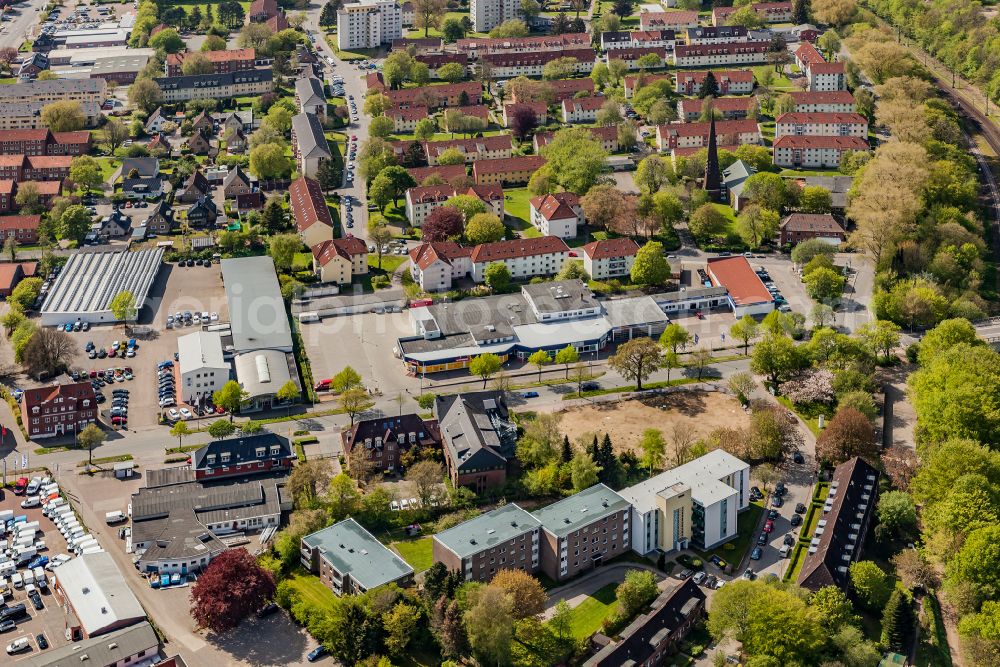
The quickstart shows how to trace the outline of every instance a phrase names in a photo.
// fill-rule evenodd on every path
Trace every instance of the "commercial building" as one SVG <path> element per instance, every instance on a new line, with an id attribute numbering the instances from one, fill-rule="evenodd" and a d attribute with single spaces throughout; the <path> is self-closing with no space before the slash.
<path id="1" fill-rule="evenodd" d="M 553 236 L 563 239 L 569 239 L 577 236 L 579 228 L 585 224 L 583 209 L 578 196 L 570 192 L 562 192 L 534 197 L 529 200 L 530 221 L 543 236 Z"/>
<path id="2" fill-rule="evenodd" d="M 540 569 L 554 581 L 562 581 L 599 566 L 628 551 L 631 546 L 629 533 L 631 504 L 604 484 L 598 484 L 531 513 L 541 524 L 540 541 Z"/>
<path id="3" fill-rule="evenodd" d="M 95 422 L 97 417 L 97 404 L 94 389 L 89 382 L 50 385 L 25 390 L 20 402 L 21 419 L 29 439 L 40 439 L 78 432 L 88 424 Z"/>
<path id="4" fill-rule="evenodd" d="M 184 60 L 195 53 L 205 58 L 212 64 L 215 74 L 221 74 L 254 69 L 256 62 L 256 52 L 254 48 L 244 48 L 240 49 L 232 49 L 194 52 L 186 51 L 167 55 L 165 64 L 167 77 L 174 77 L 183 75 L 183 66 Z"/>
<path id="5" fill-rule="evenodd" d="M 220 332 L 201 331 L 180 336 L 177 341 L 178 349 L 178 359 L 182 396 L 187 398 L 189 403 L 194 404 L 196 395 L 209 395 L 221 389 L 230 378 L 231 366 L 224 358 Z"/>
<path id="6" fill-rule="evenodd" d="M 584 270 L 595 280 L 621 279 L 629 277 L 639 246 L 635 241 L 627 237 L 594 241 L 582 247 L 583 254 Z"/>
<path id="7" fill-rule="evenodd" d="M 293 148 L 298 170 L 301 175 L 310 178 L 317 178 L 321 162 L 333 159 L 319 116 L 312 113 L 301 113 L 293 117 L 291 131 Z"/>
<path id="8" fill-rule="evenodd" d="M 605 644 L 598 652 L 583 663 L 583 667 L 615 667 L 666 664 L 666 656 L 679 652 L 681 643 L 706 613 L 706 595 L 692 579 L 686 579 L 679 585 L 661 593 L 652 604 L 652 610 L 640 616 L 613 639 L 600 635 L 595 635 L 595 640 L 599 638 Z"/>
<path id="9" fill-rule="evenodd" d="M 523 13 L 521 9 L 521 3 L 517 0 L 471 0 L 470 9 L 473 31 L 478 32 L 488 32 L 506 21 L 523 18 Z"/>
<path id="10" fill-rule="evenodd" d="M 106 552 L 79 555 L 53 570 L 54 592 L 63 602 L 66 615 L 67 632 L 76 638 L 85 639 L 102 635 L 145 621 L 146 614 L 120 573 L 111 555 Z"/>
<path id="11" fill-rule="evenodd" d="M 538 569 L 540 562 L 540 533 L 541 523 L 534 516 L 513 503 L 509 503 L 433 536 L 432 551 L 435 563 L 443 563 L 450 571 L 461 573 L 465 581 L 489 582 L 496 573 L 503 569 L 519 569 L 533 575 Z"/>
<path id="12" fill-rule="evenodd" d="M 670 552 L 691 547 L 706 550 L 737 537 L 737 513 L 749 507 L 750 466 L 719 448 L 690 462 L 620 491 L 620 495 L 632 505 L 632 549 L 641 555 L 657 550 Z"/>
<path id="13" fill-rule="evenodd" d="M 852 94 L 847 91 L 817 92 L 810 91 L 788 92 L 795 104 L 794 112 L 809 113 L 850 113 L 855 111 L 855 100 Z"/>
<path id="14" fill-rule="evenodd" d="M 158 660 L 159 650 L 159 638 L 149 623 L 144 621 L 140 623 L 96 637 L 49 649 L 36 655 L 29 655 L 20 664 L 30 667 L 65 667 L 72 664 L 85 664 L 91 667 L 127 667 L 131 665 L 145 664 L 148 660 Z M 166 663 L 157 663 L 165 667 L 177 667 Z"/>
<path id="15" fill-rule="evenodd" d="M 849 570 L 851 564 L 860 558 L 866 536 L 876 511 L 878 495 L 878 470 L 861 458 L 855 457 L 836 467 L 823 508 L 823 512 L 812 536 L 802 536 L 811 540 L 796 584 L 813 591 L 830 585 L 845 589 L 850 585 Z"/>
<path id="16" fill-rule="evenodd" d="M 784 245 L 789 244 L 793 245 L 806 240 L 818 239 L 836 246 L 846 240 L 846 231 L 831 214 L 818 214 L 792 213 L 781 221 L 779 231 L 779 244 Z"/>
<path id="17" fill-rule="evenodd" d="M 479 492 L 505 484 L 508 464 L 514 460 L 517 435 L 517 428 L 510 418 L 503 392 L 491 391 L 481 391 L 468 393 L 436 396 L 434 407 L 434 417 L 438 420 L 440 437 L 443 443 L 447 473 L 454 487 L 463 486 Z"/>
<path id="18" fill-rule="evenodd" d="M 757 64 L 767 63 L 767 55 L 770 48 L 770 42 L 762 41 L 693 45 L 676 45 L 674 53 L 674 59 L 676 67 L 706 67 L 736 65 Z"/>
<path id="19" fill-rule="evenodd" d="M 172 103 L 200 99 L 222 99 L 236 97 L 256 97 L 272 91 L 273 73 L 271 69 L 252 69 L 248 70 L 216 74 L 174 76 L 154 79 L 161 89 L 163 102 Z"/>
<path id="20" fill-rule="evenodd" d="M 773 143 L 773 164 L 787 168 L 830 169 L 839 168 L 844 152 L 849 151 L 867 152 L 870 146 L 864 139 L 854 136 L 808 136 L 786 135 L 776 139 Z"/>
<path id="21" fill-rule="evenodd" d="M 402 10 L 397 0 L 377 0 L 370 2 L 343 4 L 337 12 L 337 45 L 339 50 L 371 49 L 380 47 L 402 37 Z"/>
<path id="22" fill-rule="evenodd" d="M 714 285 L 724 287 L 728 294 L 727 298 L 734 315 L 738 319 L 745 315 L 765 315 L 774 309 L 774 298 L 758 276 L 752 269 L 747 259 L 741 256 L 708 258 L 706 272 Z"/>
<path id="23" fill-rule="evenodd" d="M 163 248 L 130 252 L 94 252 L 78 253 L 71 255 L 48 293 L 41 310 L 41 325 L 46 326 L 55 326 L 79 320 L 94 324 L 119 322 L 109 306 L 113 299 L 122 291 L 129 291 L 136 298 L 136 312 L 141 312 L 149 296 L 149 292 L 162 266 Z"/>
<path id="24" fill-rule="evenodd" d="M 731 120 L 746 119 L 750 114 L 751 110 L 757 110 L 757 100 L 751 96 L 743 96 L 741 97 L 718 97 L 711 101 L 712 107 L 715 112 L 721 115 L 724 120 Z M 695 122 L 701 117 L 704 106 L 706 100 L 699 98 L 683 98 L 678 101 L 677 108 L 680 119 L 685 122 Z"/>
<path id="25" fill-rule="evenodd" d="M 342 449 L 352 472 L 359 475 L 367 471 L 374 471 L 392 474 L 403 471 L 399 458 L 408 450 L 421 447 L 438 448 L 442 445 L 437 422 L 433 420 L 425 421 L 419 415 L 411 414 L 382 417 L 358 421 L 354 426 L 341 432 Z"/>
<path id="26" fill-rule="evenodd" d="M 364 241 L 357 237 L 349 236 L 342 238 L 329 239 L 312 246 L 313 270 L 322 283 L 350 284 L 355 276 L 365 275 L 369 272 L 368 259 L 368 248 Z"/>
<path id="27" fill-rule="evenodd" d="M 718 86 L 720 95 L 748 95 L 752 93 L 755 85 L 753 70 L 723 70 L 712 72 Z M 675 91 L 681 95 L 694 96 L 700 95 L 701 87 L 708 73 L 707 71 L 676 71 L 674 76 Z M 626 95 L 628 92 L 628 82 L 626 78 Z"/>
<path id="28" fill-rule="evenodd" d="M 475 162 L 472 170 L 475 184 L 521 185 L 527 183 L 536 170 L 545 164 L 545 158 L 537 155 L 529 155 L 491 160 L 483 160 Z"/>
<path id="29" fill-rule="evenodd" d="M 334 239 L 334 222 L 321 187 L 317 181 L 303 176 L 292 182 L 289 188 L 289 206 L 296 224 L 297 231 L 304 244 L 311 247 L 324 241 Z"/>
<path id="30" fill-rule="evenodd" d="M 852 136 L 867 139 L 869 124 L 867 118 L 855 112 L 845 113 L 816 113 L 790 112 L 779 115 L 776 120 L 775 135 L 776 139 L 786 135 L 811 136 Z"/>
<path id="31" fill-rule="evenodd" d="M 347 594 L 360 594 L 390 583 L 406 586 L 412 583 L 413 569 L 398 556 L 387 548 L 351 517 L 338 523 L 301 538 L 301 564 L 309 571 L 319 576 L 321 582 L 339 596 Z"/>

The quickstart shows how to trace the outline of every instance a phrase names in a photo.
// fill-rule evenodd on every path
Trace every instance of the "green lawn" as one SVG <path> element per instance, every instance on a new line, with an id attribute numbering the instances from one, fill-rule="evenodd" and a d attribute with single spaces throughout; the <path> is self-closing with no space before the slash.
<path id="1" fill-rule="evenodd" d="M 381 268 L 384 273 L 391 274 L 402 264 L 408 260 L 408 256 L 390 255 L 387 254 L 382 256 Z M 378 257 L 376 253 L 369 253 L 368 257 L 369 267 L 377 269 L 378 263 Z"/>
<path id="2" fill-rule="evenodd" d="M 420 572 L 429 568 L 433 563 L 432 547 L 433 539 L 430 535 L 415 540 L 396 542 L 390 544 L 408 564 L 413 568 L 415 572 Z"/>
<path id="3" fill-rule="evenodd" d="M 750 504 L 747 510 L 738 515 L 737 538 L 708 552 L 695 551 L 706 562 L 712 555 L 717 555 L 728 563 L 737 567 L 744 557 L 747 551 L 756 542 L 756 527 L 761 516 L 765 511 L 762 503 L 756 502 Z"/>
<path id="4" fill-rule="evenodd" d="M 171 0 L 166 4 L 182 7 L 189 14 L 192 12 L 195 6 L 199 7 L 202 14 L 206 13 L 206 8 L 210 5 L 216 5 L 213 8 L 213 15 L 217 15 L 218 6 L 222 2 L 207 2 L 203 0 Z M 247 1 L 238 2 L 242 6 L 244 13 L 248 12 L 251 2 Z"/>
<path id="5" fill-rule="evenodd" d="M 585 639 L 601 628 L 603 620 L 613 613 L 617 606 L 616 589 L 619 584 L 611 583 L 598 590 L 571 611 L 571 626 L 574 639 L 579 640 Z"/>
<path id="6" fill-rule="evenodd" d="M 301 569 L 297 569 L 285 579 L 296 590 L 304 600 L 308 600 L 319 608 L 332 612 L 336 604 L 336 595 L 322 583 L 318 577 L 307 573 Z"/>
<path id="7" fill-rule="evenodd" d="M 295 272 L 308 270 L 312 268 L 312 261 L 313 257 L 311 252 L 300 252 L 295 254 L 292 264 L 292 271 Z"/>
<path id="8" fill-rule="evenodd" d="M 431 27 L 426 34 L 423 28 L 415 28 L 407 31 L 404 37 L 411 38 L 438 37 L 442 36 L 441 31 L 437 28 Z M 465 12 L 454 11 L 450 12 L 446 12 L 441 18 L 440 24 L 443 25 L 444 21 L 450 18 L 456 18 L 460 20 L 464 17 L 468 17 L 470 15 L 468 11 Z M 469 38 L 478 37 L 488 37 L 487 33 L 468 32 L 465 36 Z"/>
<path id="9" fill-rule="evenodd" d="M 107 181 L 115 170 L 123 163 L 120 159 L 108 157 L 98 157 L 94 159 L 100 167 L 101 171 L 102 180 Z"/>
<path id="10" fill-rule="evenodd" d="M 755 75 L 755 79 L 759 85 L 763 79 L 764 73 L 770 71 L 773 75 L 769 88 L 774 91 L 784 91 L 793 89 L 791 81 L 786 76 L 775 73 L 771 65 L 760 65 L 760 66 L 751 67 Z"/>
<path id="11" fill-rule="evenodd" d="M 541 236 L 540 232 L 530 222 L 530 194 L 526 187 L 505 190 L 505 197 L 504 208 L 506 215 L 506 223 L 513 229 L 519 232 L 526 238 L 532 238 Z"/>

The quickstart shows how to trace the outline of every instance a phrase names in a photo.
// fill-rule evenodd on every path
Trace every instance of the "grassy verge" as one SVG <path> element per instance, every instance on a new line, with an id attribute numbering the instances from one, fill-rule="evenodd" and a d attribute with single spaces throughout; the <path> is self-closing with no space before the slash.
<path id="1" fill-rule="evenodd" d="M 570 400 L 578 398 L 586 398 L 596 396 L 635 391 L 635 387 L 631 385 L 621 387 L 605 388 L 589 391 L 585 391 L 580 394 L 574 393 L 568 394 L 563 396 L 563 400 Z M 668 381 L 648 383 L 643 386 L 643 391 L 695 383 L 700 382 L 695 378 L 682 378 Z M 561 383 L 567 383 L 564 379 Z"/>
<path id="2" fill-rule="evenodd" d="M 814 435 L 818 437 L 821 431 L 819 424 L 819 416 L 822 414 L 827 423 L 832 416 L 832 412 L 829 408 L 823 407 L 813 407 L 799 406 L 795 404 L 789 399 L 783 396 L 776 396 L 779 403 L 793 412 L 803 420 Z"/>
<path id="3" fill-rule="evenodd" d="M 165 454 L 182 454 L 195 451 L 205 445 L 193 444 L 195 445 L 190 445 L 173 447 L 165 448 Z"/>
<path id="4" fill-rule="evenodd" d="M 288 575 L 285 580 L 302 598 L 323 611 L 330 613 L 334 612 L 337 602 L 335 594 L 320 581 L 318 577 L 309 574 L 300 568 Z"/>
<path id="5" fill-rule="evenodd" d="M 806 557 L 807 546 L 802 544 L 797 544 L 792 552 L 789 564 L 783 576 L 783 581 L 793 581 L 797 580 L 798 575 L 802 567 Z"/>
<path id="6" fill-rule="evenodd" d="M 82 461 L 76 465 L 78 467 L 84 467 L 92 463 L 94 465 L 132 461 L 134 457 L 130 454 L 125 454 L 123 455 L 111 456 L 92 459 L 94 461 Z"/>

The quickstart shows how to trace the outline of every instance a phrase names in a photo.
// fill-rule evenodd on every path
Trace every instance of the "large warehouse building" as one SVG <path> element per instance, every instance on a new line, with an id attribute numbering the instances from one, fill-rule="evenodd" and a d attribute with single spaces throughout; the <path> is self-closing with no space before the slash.
<path id="1" fill-rule="evenodd" d="M 71 256 L 47 296 L 41 310 L 41 325 L 46 326 L 56 326 L 80 321 L 92 324 L 110 324 L 118 321 L 110 309 L 110 304 L 119 293 L 127 290 L 135 297 L 137 310 L 141 311 L 163 263 L 163 248 L 133 252 L 81 252 Z"/>

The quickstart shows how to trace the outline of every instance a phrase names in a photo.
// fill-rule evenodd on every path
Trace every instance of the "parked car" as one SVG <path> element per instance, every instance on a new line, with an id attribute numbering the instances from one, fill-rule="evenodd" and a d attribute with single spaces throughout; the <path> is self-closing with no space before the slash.
<path id="1" fill-rule="evenodd" d="M 790 519 L 791 526 L 796 527 L 802 524 L 803 521 L 802 516 L 803 515 L 795 514 Z"/>
<path id="2" fill-rule="evenodd" d="M 804 457 L 802 453 L 796 450 L 793 454 L 793 461 L 798 464 L 804 463 Z"/>
<path id="3" fill-rule="evenodd" d="M 36 641 L 40 650 L 46 650 L 49 646 L 48 642 L 43 634 L 38 634 L 36 637 Z"/>
<path id="4" fill-rule="evenodd" d="M 760 560 L 763 552 L 762 547 L 758 546 L 752 550 L 750 557 L 751 560 Z"/>
<path id="5" fill-rule="evenodd" d="M 318 660 L 327 654 L 327 649 L 321 645 L 312 651 L 307 655 L 307 660 L 310 662 L 314 662 Z"/>
<path id="6" fill-rule="evenodd" d="M 758 537 L 757 544 L 761 546 L 765 545 L 767 542 L 767 534 L 766 532 L 762 532 Z"/>
<path id="7" fill-rule="evenodd" d="M 806 505 L 802 503 L 797 503 L 795 510 L 794 510 L 796 514 L 804 514 L 806 511 Z"/>
<path id="8" fill-rule="evenodd" d="M 704 582 L 708 575 L 704 571 L 700 571 L 695 573 L 692 579 L 696 584 L 700 585 Z"/>
<path id="9" fill-rule="evenodd" d="M 535 398 L 539 397 L 539 392 L 535 391 L 526 391 L 521 394 L 522 398 L 526 399 Z"/>
<path id="10" fill-rule="evenodd" d="M 783 544 L 789 546 L 794 546 L 796 540 L 794 536 L 790 533 L 783 536 Z"/>
<path id="11" fill-rule="evenodd" d="M 31 650 L 30 641 L 27 637 L 20 637 L 9 644 L 6 648 L 7 654 L 12 655 Z"/>

